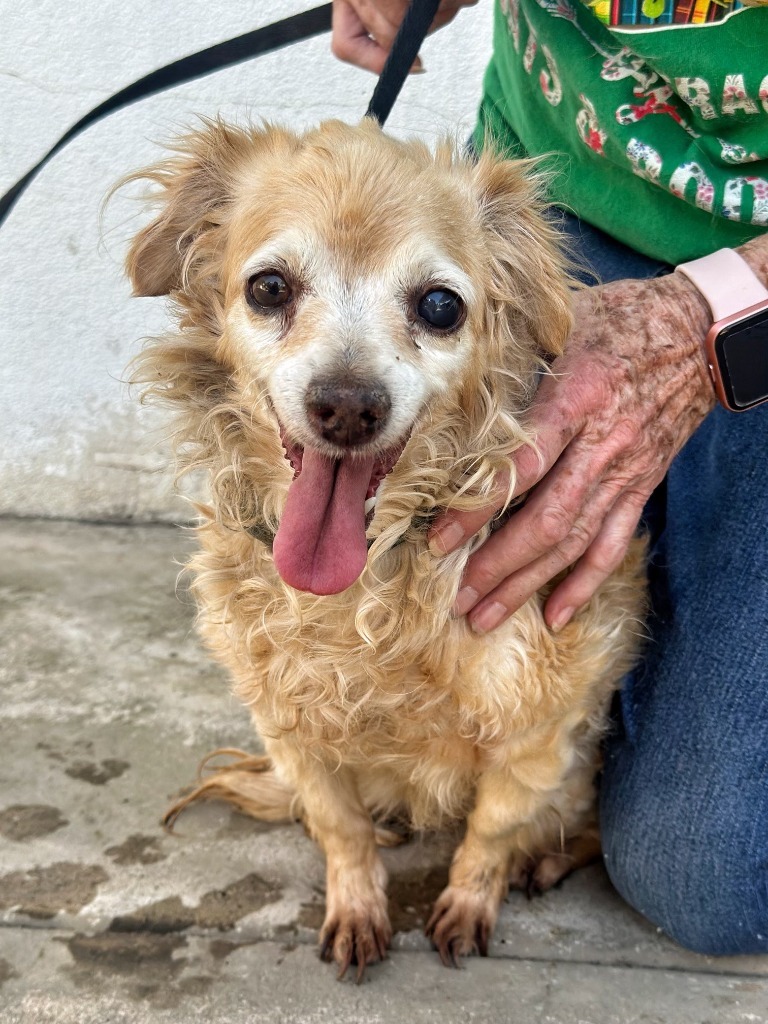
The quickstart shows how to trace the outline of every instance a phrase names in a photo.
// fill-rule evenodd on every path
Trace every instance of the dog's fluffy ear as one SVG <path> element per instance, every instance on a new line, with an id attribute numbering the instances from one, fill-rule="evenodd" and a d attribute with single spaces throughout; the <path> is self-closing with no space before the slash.
<path id="1" fill-rule="evenodd" d="M 482 224 L 486 234 L 490 256 L 490 288 L 495 300 L 510 312 L 510 329 L 514 334 L 522 325 L 542 353 L 560 355 L 572 325 L 566 259 L 561 249 L 559 232 L 553 222 L 543 217 L 542 185 L 533 168 L 533 161 L 502 160 L 488 152 L 480 156 L 474 171 L 474 180 Z"/>
<path id="2" fill-rule="evenodd" d="M 155 183 L 159 188 L 149 199 L 160 207 L 157 217 L 134 238 L 126 259 L 126 269 L 136 296 L 164 295 L 181 286 L 187 261 L 194 244 L 201 236 L 224 223 L 236 191 L 238 176 L 255 142 L 266 137 L 267 132 L 244 131 L 217 121 L 204 121 L 201 128 L 180 138 L 172 145 L 173 157 L 147 169 L 128 176 L 125 181 L 143 180 Z"/>

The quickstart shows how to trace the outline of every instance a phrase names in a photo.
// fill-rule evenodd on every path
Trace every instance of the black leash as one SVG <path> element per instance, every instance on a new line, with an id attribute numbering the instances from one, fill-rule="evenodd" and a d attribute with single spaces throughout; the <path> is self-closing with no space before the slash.
<path id="1" fill-rule="evenodd" d="M 373 117 L 383 126 L 393 106 L 437 12 L 440 0 L 412 0 L 400 26 L 384 67 L 375 88 L 367 110 L 367 116 Z"/>
<path id="2" fill-rule="evenodd" d="M 0 198 L 0 227 L 19 198 L 40 171 L 70 140 L 97 121 L 130 104 L 159 92 L 325 32 L 331 29 L 331 3 L 320 6 L 236 37 L 175 61 L 143 77 L 102 102 L 73 125 L 35 165 Z M 383 125 L 391 110 L 435 15 L 440 0 L 412 0 L 375 89 L 367 113 Z"/>

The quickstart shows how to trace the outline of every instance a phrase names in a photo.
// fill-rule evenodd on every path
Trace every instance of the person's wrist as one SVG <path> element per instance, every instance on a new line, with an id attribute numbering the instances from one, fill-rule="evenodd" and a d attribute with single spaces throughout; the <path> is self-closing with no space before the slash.
<path id="1" fill-rule="evenodd" d="M 688 278 L 705 299 L 710 309 L 711 323 L 705 342 L 707 360 L 717 397 L 726 409 L 736 412 L 745 411 L 768 400 L 768 382 L 764 357 L 768 346 L 768 290 L 765 283 L 765 244 L 739 249 L 723 248 L 677 267 L 677 274 Z"/>
<path id="2" fill-rule="evenodd" d="M 701 397 L 713 408 L 717 403 L 709 370 L 708 357 L 705 348 L 705 340 L 712 323 L 712 315 L 706 299 L 683 273 L 675 272 L 657 279 L 661 314 L 669 324 L 674 325 L 682 346 L 681 358 L 688 360 L 694 370 L 695 386 Z"/>

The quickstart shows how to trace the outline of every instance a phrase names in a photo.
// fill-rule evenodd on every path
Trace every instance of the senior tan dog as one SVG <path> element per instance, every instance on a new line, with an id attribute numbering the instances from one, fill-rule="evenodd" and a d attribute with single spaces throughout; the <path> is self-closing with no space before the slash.
<path id="1" fill-rule="evenodd" d="M 176 333 L 148 344 L 136 376 L 179 411 L 178 436 L 185 465 L 207 469 L 212 499 L 201 511 L 200 550 L 191 563 L 203 637 L 211 651 L 231 672 L 237 693 L 248 706 L 267 753 L 216 773 L 193 796 L 221 796 L 258 817 L 275 820 L 301 816 L 327 858 L 327 914 L 321 935 L 323 955 L 345 969 L 384 958 L 390 938 L 385 873 L 376 845 L 392 837 L 375 823 L 399 812 L 417 829 L 466 818 L 466 831 L 427 929 L 444 962 L 486 947 L 509 882 L 546 888 L 596 852 L 594 781 L 609 697 L 634 659 L 645 598 L 640 542 L 577 618 L 555 636 L 543 622 L 541 592 L 491 635 L 478 635 L 450 612 L 471 547 L 438 559 L 429 552 L 425 529 L 439 508 L 471 509 L 483 505 L 514 450 L 530 442 L 525 415 L 546 362 L 563 349 L 570 326 L 568 282 L 553 227 L 542 218 L 537 183 L 528 166 L 484 154 L 475 164 L 446 142 L 435 149 L 386 137 L 372 121 L 353 127 L 332 121 L 302 135 L 270 127 L 243 129 L 209 121 L 176 144 L 173 158 L 133 177 L 156 183 L 157 217 L 132 243 L 126 266 L 138 295 L 170 294 L 178 320 Z"/>

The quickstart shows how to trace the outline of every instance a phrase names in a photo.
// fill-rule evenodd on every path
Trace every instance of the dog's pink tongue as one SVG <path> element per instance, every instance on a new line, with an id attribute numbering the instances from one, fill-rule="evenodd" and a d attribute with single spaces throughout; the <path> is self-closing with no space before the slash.
<path id="1" fill-rule="evenodd" d="M 291 485 L 273 548 L 275 566 L 282 579 L 296 589 L 322 595 L 338 593 L 350 587 L 363 571 L 367 557 L 365 501 L 373 470 L 373 456 L 362 459 L 347 457 L 337 462 L 306 446 L 303 455 L 301 472 Z"/>

